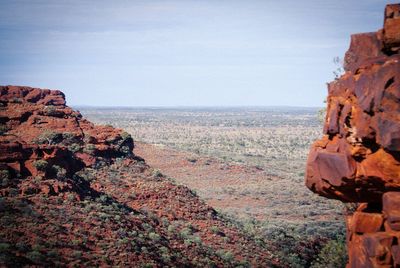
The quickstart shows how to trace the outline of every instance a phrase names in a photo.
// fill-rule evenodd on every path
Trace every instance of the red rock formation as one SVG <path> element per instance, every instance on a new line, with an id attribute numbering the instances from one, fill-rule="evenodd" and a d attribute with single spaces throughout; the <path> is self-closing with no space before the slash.
<path id="1" fill-rule="evenodd" d="M 81 114 L 66 106 L 65 96 L 61 91 L 26 87 L 8 86 L 0 86 L 0 119 L 2 135 L 0 137 L 0 161 L 13 173 L 17 173 L 24 176 L 35 175 L 39 173 L 36 161 L 43 160 L 47 162 L 49 168 L 44 170 L 47 174 L 51 173 L 50 167 L 56 165 L 65 169 L 67 173 L 73 173 L 85 166 L 91 166 L 101 161 L 108 162 L 117 157 L 132 155 L 133 141 L 129 134 L 109 126 L 96 126 L 82 118 Z"/>
<path id="2" fill-rule="evenodd" d="M 386 6 L 384 28 L 376 33 L 357 34 L 352 36 L 350 47 L 345 56 L 345 73 L 338 79 L 328 84 L 327 112 L 324 128 L 324 136 L 313 144 L 309 154 L 306 173 L 306 185 L 313 191 L 323 196 L 349 202 L 364 202 L 353 215 L 347 218 L 348 233 L 349 267 L 385 267 L 400 266 L 400 252 L 398 244 L 400 236 L 400 81 L 400 4 Z"/>

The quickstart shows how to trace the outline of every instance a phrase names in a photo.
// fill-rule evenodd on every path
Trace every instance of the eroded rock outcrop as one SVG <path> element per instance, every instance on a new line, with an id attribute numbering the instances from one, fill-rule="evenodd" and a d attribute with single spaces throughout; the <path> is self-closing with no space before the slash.
<path id="1" fill-rule="evenodd" d="M 47 178 L 54 178 L 58 176 L 65 176 L 69 177 L 84 167 L 94 166 L 105 162 L 109 163 L 118 157 L 132 157 L 133 141 L 129 134 L 109 126 L 96 126 L 82 117 L 80 113 L 66 106 L 65 96 L 61 91 L 15 86 L 0 86 L 0 161 L 1 169 L 5 176 L 16 177 L 22 177 L 42 175 Z"/>
<path id="2" fill-rule="evenodd" d="M 350 47 L 345 56 L 345 73 L 338 79 L 328 84 L 327 112 L 324 128 L 324 136 L 313 144 L 308 158 L 306 174 L 306 185 L 313 191 L 323 196 L 349 202 L 363 202 L 354 214 L 347 217 L 349 262 L 349 267 L 387 267 L 400 266 L 400 252 L 399 248 L 400 230 L 400 65 L 400 4 L 386 6 L 385 13 L 384 28 L 377 32 L 352 35 Z"/>

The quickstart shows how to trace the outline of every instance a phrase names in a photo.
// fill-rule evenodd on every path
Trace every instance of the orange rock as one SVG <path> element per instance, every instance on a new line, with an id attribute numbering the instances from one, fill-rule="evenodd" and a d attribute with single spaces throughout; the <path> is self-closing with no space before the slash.
<path id="1" fill-rule="evenodd" d="M 24 176 L 35 175 L 43 175 L 53 177 L 57 175 L 53 165 L 66 170 L 66 175 L 70 176 L 77 171 L 85 166 L 94 166 L 99 156 L 104 161 L 112 162 L 117 157 L 129 157 L 133 156 L 132 150 L 134 146 L 132 138 L 119 129 L 108 126 L 97 126 L 82 118 L 81 114 L 66 106 L 65 97 L 61 91 L 26 87 L 10 86 L 0 86 L 0 100 L 3 106 L 0 112 L 0 120 L 5 123 L 8 130 L 4 135 L 0 136 L 0 161 L 7 163 L 9 167 L 17 172 L 22 172 Z M 40 172 L 36 169 L 34 163 L 38 160 L 44 160 L 48 162 L 49 168 Z M 85 151 L 88 148 L 96 148 L 91 152 Z"/>
<path id="2" fill-rule="evenodd" d="M 377 32 L 352 35 L 350 47 L 345 56 L 345 74 L 335 81 L 328 83 L 327 114 L 324 126 L 324 136 L 313 144 L 308 157 L 306 171 L 306 186 L 314 192 L 326 197 L 341 200 L 345 202 L 363 202 L 354 214 L 346 216 L 349 260 L 347 267 L 400 267 L 400 250 L 398 244 L 400 240 L 400 3 L 386 6 L 385 13 L 384 28 Z"/>
<path id="3" fill-rule="evenodd" d="M 373 32 L 371 33 L 367 33 L 355 34 L 351 36 L 351 40 L 350 47 L 345 55 L 344 62 L 345 60 L 344 66 L 345 70 L 354 72 L 357 67 L 358 67 L 360 63 L 368 59 L 385 55 L 382 51 L 383 47 L 381 32 Z"/>
<path id="4" fill-rule="evenodd" d="M 46 184 L 45 184 L 43 185 L 42 185 L 40 190 L 42 190 L 40 191 L 46 195 L 49 195 L 51 191 L 52 190 L 50 186 Z"/>
<path id="5" fill-rule="evenodd" d="M 327 136 L 313 144 L 307 161 L 306 185 L 314 191 L 326 197 L 355 202 L 374 201 L 379 202 L 383 193 L 389 190 L 400 190 L 400 159 L 397 154 L 400 149 L 400 101 L 400 53 L 384 57 L 375 61 L 358 63 L 363 68 L 358 68 L 356 73 L 348 72 L 338 80 L 329 84 L 329 90 L 327 114 L 324 131 Z"/>
<path id="6" fill-rule="evenodd" d="M 393 263 L 395 267 L 400 266 L 400 246 L 398 245 L 394 245 L 393 247 L 392 245 L 391 252 L 393 257 L 394 263 Z"/>
<path id="7" fill-rule="evenodd" d="M 366 250 L 366 254 L 371 261 L 374 267 L 380 267 L 379 265 L 391 265 L 391 246 L 393 242 L 393 236 L 386 233 L 374 233 L 368 234 L 363 236 L 363 246 Z"/>
<path id="8" fill-rule="evenodd" d="M 354 234 L 351 239 L 348 243 L 349 263 L 348 267 L 354 268 L 367 267 L 372 267 L 372 265 L 370 261 L 367 256 L 365 248 L 363 246 L 362 236 Z"/>
<path id="9" fill-rule="evenodd" d="M 387 214 L 400 213 L 400 192 L 388 192 L 383 195 L 383 212 Z"/>
<path id="10" fill-rule="evenodd" d="M 380 231 L 381 228 L 383 223 L 383 215 L 378 213 L 355 212 L 351 220 L 351 227 L 350 231 L 357 233 L 371 233 Z"/>
<path id="11" fill-rule="evenodd" d="M 392 5 L 387 5 L 385 11 L 385 17 L 383 33 L 385 48 L 392 52 L 399 51 L 400 47 L 400 30 L 399 32 L 400 24 L 400 7 L 397 3 Z"/>
<path id="12" fill-rule="evenodd" d="M 384 213 L 387 220 L 388 229 L 392 231 L 400 231 L 400 192 L 388 192 L 383 195 L 383 213 Z"/>

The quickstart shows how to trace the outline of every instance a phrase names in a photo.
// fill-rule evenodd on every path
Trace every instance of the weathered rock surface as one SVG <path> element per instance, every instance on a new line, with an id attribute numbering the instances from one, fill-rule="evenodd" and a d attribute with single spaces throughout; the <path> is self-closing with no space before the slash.
<path id="1" fill-rule="evenodd" d="M 400 6 L 398 5 L 388 5 L 385 11 L 385 19 L 383 31 L 384 43 L 385 49 L 390 53 L 394 53 L 399 52 L 400 48 L 400 34 L 399 30 L 400 26 Z"/>
<path id="2" fill-rule="evenodd" d="M 398 246 L 398 240 L 400 237 L 400 192 L 388 192 L 383 195 L 383 210 L 376 207 L 371 209 L 368 205 L 361 205 L 353 215 L 347 217 L 347 233 L 349 256 L 349 267 L 398 267 L 400 258 L 400 252 Z"/>
<path id="3" fill-rule="evenodd" d="M 323 196 L 348 202 L 363 202 L 355 213 L 347 218 L 349 262 L 349 267 L 400 267 L 400 252 L 398 244 L 400 236 L 400 43 L 400 3 L 386 6 L 385 13 L 384 28 L 376 33 L 367 33 L 352 35 L 350 49 L 346 52 L 344 67 L 346 72 L 338 79 L 328 84 L 327 113 L 324 126 L 324 136 L 313 144 L 309 154 L 306 172 L 306 185 L 313 191 Z"/>
<path id="4" fill-rule="evenodd" d="M 397 32 L 385 30 L 377 33 L 358 34 L 353 36 L 349 50 L 346 54 L 346 73 L 339 79 L 328 84 L 327 112 L 323 138 L 313 144 L 309 156 L 307 167 L 306 183 L 309 188 L 318 193 L 329 198 L 334 198 L 349 202 L 380 202 L 383 192 L 400 190 L 400 57 L 400 53 L 388 54 L 384 51 L 395 47 L 396 33 L 400 32 L 400 27 L 396 27 Z M 386 9 L 386 17 L 385 24 L 392 19 L 391 14 L 398 9 L 398 5 L 389 5 Z"/>
<path id="5" fill-rule="evenodd" d="M 66 105 L 65 97 L 62 91 L 12 86 L 0 86 L 0 123 L 2 135 L 0 137 L 0 161 L 7 166 L 11 173 L 17 173 L 23 176 L 34 176 L 39 173 L 37 160 L 47 161 L 49 167 L 56 165 L 61 168 L 65 169 L 67 173 L 73 173 L 85 166 L 92 166 L 100 162 L 110 162 L 117 157 L 128 156 L 132 155 L 133 141 L 129 134 L 109 126 L 95 126 L 90 122 L 82 118 L 81 114 Z M 46 174 L 51 176 L 52 170 L 44 168 Z"/>

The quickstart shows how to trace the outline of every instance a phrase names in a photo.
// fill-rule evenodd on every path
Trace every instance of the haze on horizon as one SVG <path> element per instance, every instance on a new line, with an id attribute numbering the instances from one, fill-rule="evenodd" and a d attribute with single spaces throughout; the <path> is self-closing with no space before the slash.
<path id="1" fill-rule="evenodd" d="M 331 60 L 336 56 L 342 57 L 349 46 L 350 34 L 374 31 L 381 28 L 383 23 L 382 11 L 386 4 L 395 2 L 374 0 L 280 1 L 116 1 L 55 1 L 1 0 L 0 5 L 0 85 L 22 85 L 63 90 L 70 105 L 115 106 L 306 106 L 314 107 L 321 106 L 327 93 L 326 82 L 332 81 L 335 66 Z"/>

